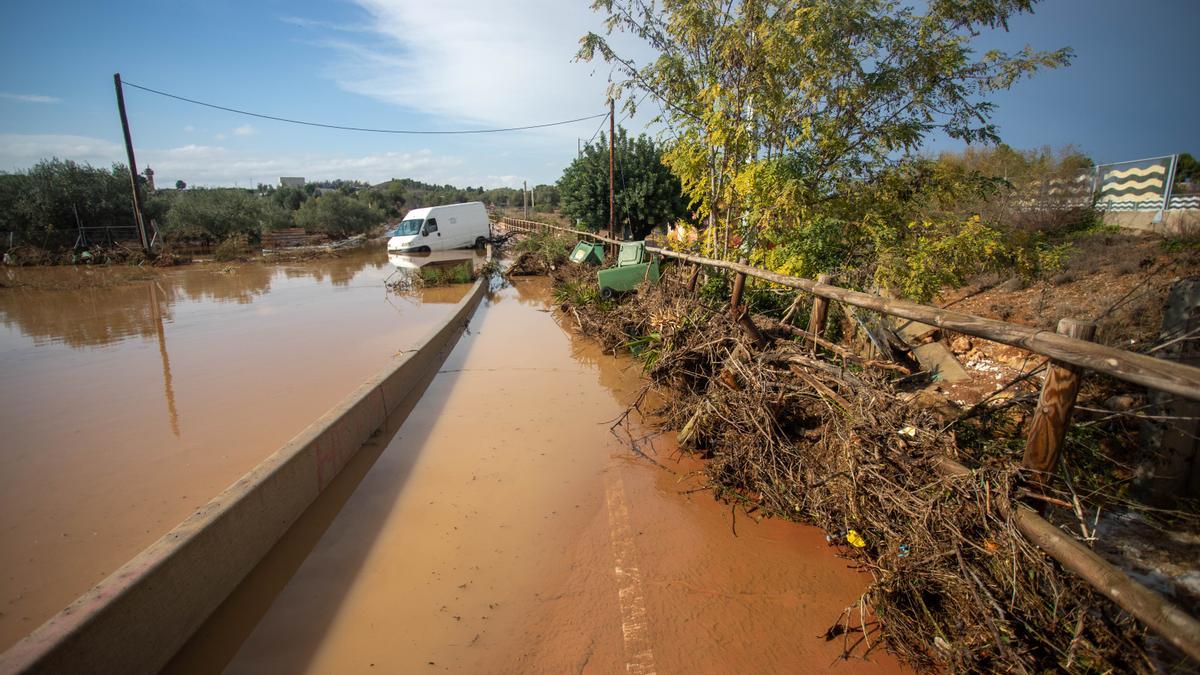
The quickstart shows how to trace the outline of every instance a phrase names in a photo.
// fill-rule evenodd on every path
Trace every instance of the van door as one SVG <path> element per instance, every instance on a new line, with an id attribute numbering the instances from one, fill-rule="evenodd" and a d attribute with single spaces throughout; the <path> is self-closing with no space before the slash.
<path id="1" fill-rule="evenodd" d="M 432 250 L 438 250 L 442 247 L 440 242 L 442 234 L 439 230 L 438 224 L 436 218 L 428 218 L 423 227 L 423 232 L 426 238 L 424 244 Z"/>

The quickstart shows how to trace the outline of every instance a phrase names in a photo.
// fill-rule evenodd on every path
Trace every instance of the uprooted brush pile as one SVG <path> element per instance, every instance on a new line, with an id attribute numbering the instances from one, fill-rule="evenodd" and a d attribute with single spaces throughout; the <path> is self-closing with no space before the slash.
<path id="1" fill-rule="evenodd" d="M 570 250 L 570 243 L 562 237 L 550 232 L 525 234 L 510 246 L 509 252 L 513 256 L 505 274 L 511 276 L 546 275 L 558 270 L 567 260 Z"/>
<path id="2" fill-rule="evenodd" d="M 670 389 L 670 404 L 657 412 L 678 435 L 681 445 L 707 457 L 707 475 L 717 496 L 757 511 L 814 524 L 826 530 L 846 555 L 874 577 L 858 603 L 839 617 L 825 638 L 842 640 L 847 657 L 883 644 L 919 670 L 935 668 L 958 672 L 1037 672 L 1054 669 L 1076 672 L 1135 672 L 1155 669 L 1144 649 L 1144 632 L 1132 618 L 1023 539 L 1011 518 L 1019 478 L 1009 462 L 981 462 L 962 455 L 953 433 L 930 411 L 897 397 L 896 374 L 832 363 L 766 320 L 752 327 L 699 303 L 680 276 L 666 275 L 662 283 L 615 302 L 601 300 L 593 289 L 592 270 L 569 267 L 556 272 L 556 297 L 567 320 L 614 352 L 629 351 L 642 361 L 653 385 Z M 970 476 L 946 477 L 935 469 L 944 456 L 977 466 Z"/>

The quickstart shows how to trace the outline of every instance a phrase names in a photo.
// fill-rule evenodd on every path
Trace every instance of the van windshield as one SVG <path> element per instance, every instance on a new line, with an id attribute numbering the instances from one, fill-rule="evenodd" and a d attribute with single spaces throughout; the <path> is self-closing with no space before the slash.
<path id="1" fill-rule="evenodd" d="M 392 233 L 392 236 L 409 236 L 418 234 L 424 221 L 425 220 L 421 218 L 404 220 L 399 223 Z"/>

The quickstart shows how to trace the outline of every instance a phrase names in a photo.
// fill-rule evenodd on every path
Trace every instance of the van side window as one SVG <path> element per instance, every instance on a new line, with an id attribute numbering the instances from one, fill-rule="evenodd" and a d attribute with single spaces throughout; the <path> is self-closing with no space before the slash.
<path id="1" fill-rule="evenodd" d="M 432 218 L 428 220 L 427 219 L 425 228 L 428 233 L 434 233 L 438 231 L 436 220 Z"/>

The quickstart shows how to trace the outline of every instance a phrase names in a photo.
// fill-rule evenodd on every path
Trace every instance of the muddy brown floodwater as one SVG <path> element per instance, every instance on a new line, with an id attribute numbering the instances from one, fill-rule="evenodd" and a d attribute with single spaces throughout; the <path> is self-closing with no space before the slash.
<path id="1" fill-rule="evenodd" d="M 0 366 L 0 651 L 10 646 L 165 533 L 322 414 L 448 314 L 469 286 L 435 288 L 403 295 L 387 294 L 382 281 L 397 271 L 381 247 L 336 259 L 287 264 L 199 265 L 163 271 L 68 268 L 0 270 Z M 131 273 L 144 278 L 128 283 Z"/>
<path id="2" fill-rule="evenodd" d="M 638 456 L 608 429 L 641 387 L 640 371 L 631 360 L 602 354 L 594 343 L 561 330 L 548 306 L 547 281 L 528 278 L 490 296 L 424 395 L 394 435 L 378 439 L 356 490 L 350 485 L 303 545 L 285 541 L 295 562 L 258 570 L 169 667 L 168 672 L 293 673 L 498 672 L 897 672 L 897 663 L 879 649 L 866 660 L 841 661 L 841 642 L 819 638 L 863 591 L 868 579 L 833 553 L 818 530 L 778 521 L 731 520 L 731 510 L 696 488 L 696 460 L 677 461 L 669 436 L 643 439 L 642 444 L 659 465 Z"/>

